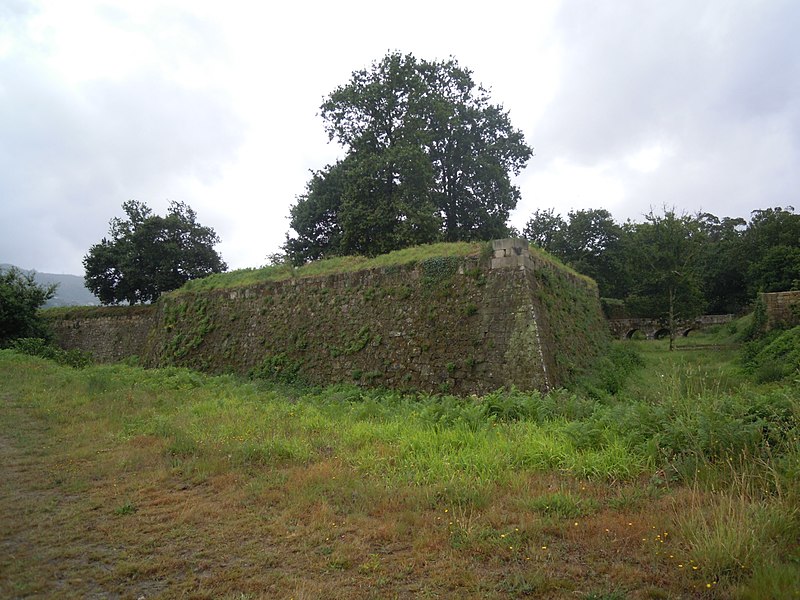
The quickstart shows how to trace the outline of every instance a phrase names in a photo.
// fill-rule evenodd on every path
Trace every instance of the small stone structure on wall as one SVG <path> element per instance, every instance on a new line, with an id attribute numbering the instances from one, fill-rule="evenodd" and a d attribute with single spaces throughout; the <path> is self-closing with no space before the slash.
<path id="1" fill-rule="evenodd" d="M 57 310 L 57 317 L 49 319 L 58 344 L 67 349 L 79 349 L 91 352 L 97 362 L 116 362 L 132 356 L 142 356 L 146 353 L 148 338 L 154 325 L 157 312 L 155 304 L 131 307 L 126 306 L 108 307 L 82 307 Z"/>
<path id="2" fill-rule="evenodd" d="M 765 293 L 761 294 L 766 310 L 767 324 L 767 328 L 786 327 L 800 325 L 800 291 L 785 291 L 781 292 Z"/>
<path id="3" fill-rule="evenodd" d="M 524 239 L 492 241 L 491 256 L 439 256 L 408 264 L 322 276 L 271 281 L 245 287 L 192 292 L 182 290 L 165 295 L 152 307 L 93 309 L 51 319 L 58 343 L 65 347 L 93 351 L 98 359 L 110 361 L 136 354 L 144 366 L 183 366 L 214 373 L 255 374 L 284 381 L 294 379 L 315 384 L 346 382 L 362 385 L 458 394 L 484 393 L 502 387 L 545 390 L 567 383 L 605 351 L 610 338 L 594 282 L 567 270 L 539 251 L 530 251 Z"/>

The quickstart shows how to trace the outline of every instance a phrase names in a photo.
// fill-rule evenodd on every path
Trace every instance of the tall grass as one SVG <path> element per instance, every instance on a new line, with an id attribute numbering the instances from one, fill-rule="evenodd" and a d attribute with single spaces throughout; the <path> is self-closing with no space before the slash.
<path id="1" fill-rule="evenodd" d="M 202 290 L 224 289 L 248 286 L 266 282 L 348 273 L 372 269 L 385 269 L 411 265 L 435 258 L 444 257 L 468 257 L 479 258 L 491 256 L 491 245 L 486 242 L 454 242 L 429 244 L 398 250 L 374 257 L 356 256 L 341 256 L 314 261 L 298 267 L 287 264 L 251 268 L 216 274 L 200 279 L 188 281 L 184 286 L 172 293 L 194 292 Z M 578 273 L 541 249 L 532 246 L 528 249 L 537 259 L 553 265 L 594 286 L 594 281 L 584 275 Z"/>
<path id="2" fill-rule="evenodd" d="M 175 469 L 200 480 L 236 468 L 256 472 L 278 468 L 319 466 L 320 473 L 336 464 L 352 476 L 349 501 L 333 482 L 313 484 L 327 494 L 339 494 L 344 501 L 368 504 L 375 490 L 417 489 L 434 504 L 459 507 L 460 544 L 476 540 L 482 528 L 470 525 L 472 516 L 490 503 L 497 490 L 509 490 L 534 474 L 557 474 L 604 486 L 635 483 L 671 489 L 675 499 L 672 519 L 683 551 L 699 566 L 698 585 L 729 585 L 752 597 L 783 592 L 797 581 L 783 567 L 799 557 L 796 541 L 800 535 L 800 389 L 791 379 L 759 385 L 737 366 L 729 349 L 669 353 L 657 343 L 618 344 L 601 371 L 583 381 L 575 391 L 559 390 L 546 394 L 501 390 L 479 397 L 413 395 L 338 385 L 325 388 L 302 388 L 239 380 L 231 376 L 213 377 L 182 369 L 145 370 L 124 364 L 92 366 L 77 370 L 8 350 L 0 352 L 0 377 L 5 383 L 2 393 L 80 435 L 107 435 L 111 444 L 146 436 L 160 439 Z M 563 489 L 532 496 L 519 506 L 549 518 L 571 518 L 600 510 L 599 505 Z M 772 572 L 785 584 L 767 583 Z M 610 499 L 605 509 L 617 509 Z"/>
<path id="3" fill-rule="evenodd" d="M 425 245 L 399 250 L 375 257 L 355 256 L 334 257 L 316 261 L 297 267 L 286 264 L 239 270 L 226 273 L 215 274 L 205 278 L 187 282 L 184 286 L 175 292 L 207 290 L 240 287 L 266 282 L 353 272 L 371 269 L 395 267 L 416 263 L 434 257 L 459 256 L 479 256 L 487 244 L 479 242 L 458 242 L 456 243 L 441 243 Z"/>
<path id="4" fill-rule="evenodd" d="M 147 371 L 123 365 L 93 366 L 73 375 L 83 379 L 82 402 L 117 410 L 116 396 L 132 396 L 126 406 L 132 413 L 121 426 L 126 435 L 157 435 L 167 438 L 176 456 L 233 456 L 241 463 L 307 462 L 333 451 L 361 473 L 394 481 L 433 484 L 460 478 L 486 485 L 503 482 L 523 471 L 556 471 L 605 480 L 630 480 L 648 472 L 665 469 L 673 481 L 693 482 L 699 467 L 724 463 L 741 456 L 780 462 L 782 471 L 792 470 L 800 412 L 797 387 L 790 385 L 754 386 L 730 385 L 723 370 L 694 362 L 658 366 L 660 373 L 634 372 L 653 386 L 643 398 L 632 398 L 640 383 L 612 381 L 603 394 L 583 394 L 560 390 L 547 394 L 502 390 L 480 397 L 407 395 L 341 386 L 319 389 L 291 388 L 239 381 L 231 377 L 210 377 L 182 369 Z M 629 350 L 615 353 L 616 360 L 630 370 L 631 356 Z M 191 390 L 191 402 L 183 399 Z"/>
<path id="5" fill-rule="evenodd" d="M 772 569 L 780 562 L 783 549 L 792 548 L 800 536 L 800 511 L 796 499 L 786 494 L 785 480 L 769 461 L 754 459 L 728 464 L 725 473 L 726 485 L 720 487 L 718 482 L 712 486 L 699 481 L 692 485 L 688 503 L 675 507 L 675 521 L 695 563 L 703 569 L 706 578 L 721 581 L 735 582 L 745 579 L 754 573 Z"/>

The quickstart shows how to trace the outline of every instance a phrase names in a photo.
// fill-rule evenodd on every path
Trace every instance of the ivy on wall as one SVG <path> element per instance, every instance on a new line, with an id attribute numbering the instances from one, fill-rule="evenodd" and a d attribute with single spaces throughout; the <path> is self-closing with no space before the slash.
<path id="1" fill-rule="evenodd" d="M 142 363 L 151 366 L 183 365 L 212 372 L 233 372 L 281 382 L 305 381 L 315 384 L 343 382 L 455 394 L 482 393 L 512 384 L 522 389 L 543 389 L 542 364 L 552 371 L 551 385 L 562 384 L 588 365 L 607 343 L 608 334 L 597 297 L 585 283 L 555 268 L 515 269 L 489 269 L 476 258 L 442 256 L 423 259 L 414 264 L 317 277 L 266 282 L 246 288 L 188 291 L 163 297 L 157 305 Z M 528 322 L 535 311 L 537 323 Z"/>

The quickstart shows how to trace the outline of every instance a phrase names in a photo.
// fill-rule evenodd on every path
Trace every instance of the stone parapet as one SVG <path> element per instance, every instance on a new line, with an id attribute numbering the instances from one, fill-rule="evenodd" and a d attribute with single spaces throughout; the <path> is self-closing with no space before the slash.
<path id="1" fill-rule="evenodd" d="M 790 327 L 800 324 L 800 291 L 786 291 L 782 292 L 764 293 L 761 296 L 766 309 L 767 323 L 767 328 L 786 327 Z"/>

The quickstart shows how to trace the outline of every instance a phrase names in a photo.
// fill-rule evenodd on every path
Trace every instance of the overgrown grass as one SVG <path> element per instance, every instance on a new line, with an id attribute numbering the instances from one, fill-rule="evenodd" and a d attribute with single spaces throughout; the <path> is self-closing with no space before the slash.
<path id="1" fill-rule="evenodd" d="M 91 353 L 75 349 L 71 350 L 65 350 L 56 346 L 41 338 L 19 338 L 11 341 L 10 348 L 14 351 L 32 356 L 36 356 L 54 361 L 60 364 L 70 366 L 76 368 L 82 368 L 88 365 L 92 362 L 92 357 Z"/>
<path id="2" fill-rule="evenodd" d="M 238 270 L 225 273 L 215 274 L 202 279 L 189 281 L 181 288 L 172 293 L 194 292 L 204 290 L 225 289 L 249 286 L 272 281 L 281 281 L 293 278 L 306 278 L 373 269 L 387 269 L 408 266 L 438 258 L 455 257 L 470 257 L 480 260 L 487 261 L 492 255 L 491 244 L 487 242 L 455 242 L 423 245 L 395 251 L 374 257 L 356 256 L 335 257 L 311 262 L 298 267 L 285 264 Z M 593 280 L 575 271 L 541 249 L 532 246 L 528 249 L 535 257 L 560 269 L 568 272 L 592 286 L 597 286 Z"/>
<path id="3" fill-rule="evenodd" d="M 742 359 L 744 368 L 759 383 L 767 383 L 790 378 L 800 379 L 800 325 L 787 330 L 774 330 L 765 335 L 746 344 Z"/>
<path id="4" fill-rule="evenodd" d="M 63 447 L 75 446 L 78 458 L 97 456 L 98 448 L 137 448 L 147 440 L 156 440 L 171 471 L 186 482 L 205 485 L 235 473 L 246 474 L 246 492 L 284 515 L 270 526 L 286 536 L 301 527 L 313 552 L 334 572 L 372 582 L 387 575 L 383 564 L 390 556 L 353 543 L 364 534 L 348 530 L 349 546 L 337 544 L 328 525 L 354 519 L 372 529 L 392 527 L 389 537 L 409 545 L 416 560 L 433 552 L 449 561 L 447 583 L 431 592 L 472 589 L 465 574 L 481 568 L 482 577 L 495 578 L 489 596 L 508 597 L 531 591 L 591 598 L 664 587 L 674 596 L 793 597 L 800 531 L 800 391 L 792 380 L 758 384 L 736 362 L 736 350 L 712 343 L 730 330 L 694 340 L 715 349 L 668 352 L 664 341 L 618 343 L 601 369 L 573 391 L 559 390 L 546 394 L 502 390 L 480 397 L 411 395 L 346 386 L 306 388 L 204 375 L 184 369 L 145 370 L 122 364 L 70 369 L 10 351 L 0 352 L 3 396 L 59 434 Z M 146 517 L 147 498 L 132 491 L 112 498 L 110 513 L 118 523 Z M 0 431 L 23 443 L 28 432 L 11 424 L 17 413 L 4 410 Z M 645 559 L 628 577 L 620 567 L 609 570 L 611 548 L 629 564 Z M 567 575 L 577 560 L 597 575 Z M 383 588 L 383 595 L 402 595 L 403 588 Z M 69 484 L 89 488 L 89 478 Z M 412 570 L 409 578 L 432 577 Z"/>
<path id="5" fill-rule="evenodd" d="M 107 306 L 74 306 L 54 307 L 44 308 L 39 310 L 39 314 L 46 319 L 78 319 L 112 317 L 118 316 L 121 313 L 129 317 L 140 315 L 144 316 L 152 314 L 155 309 L 155 305 L 148 304 L 146 305 L 137 305 L 131 306 L 127 305 Z"/>
<path id="6" fill-rule="evenodd" d="M 271 281 L 280 281 L 292 278 L 301 278 L 353 272 L 370 269 L 399 267 L 420 262 L 435 257 L 449 257 L 480 256 L 487 246 L 485 242 L 460 242 L 423 245 L 396 251 L 375 257 L 355 256 L 337 257 L 316 261 L 297 267 L 286 264 L 239 270 L 217 274 L 201 279 L 189 281 L 177 292 L 222 289 L 248 286 Z"/>

